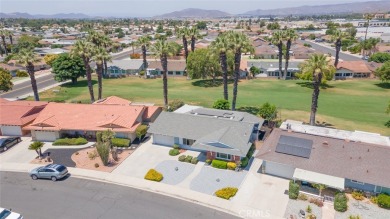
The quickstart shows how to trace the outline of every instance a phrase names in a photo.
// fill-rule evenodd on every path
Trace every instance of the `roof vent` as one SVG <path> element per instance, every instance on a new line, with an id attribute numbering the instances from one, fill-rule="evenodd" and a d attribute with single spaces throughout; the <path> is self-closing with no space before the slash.
<path id="1" fill-rule="evenodd" d="M 327 141 L 324 141 L 323 144 L 324 146 L 328 146 L 329 145 Z"/>

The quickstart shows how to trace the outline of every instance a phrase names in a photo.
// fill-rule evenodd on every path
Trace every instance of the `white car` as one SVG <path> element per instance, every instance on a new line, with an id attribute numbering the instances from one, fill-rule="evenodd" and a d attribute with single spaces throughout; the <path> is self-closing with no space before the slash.
<path id="1" fill-rule="evenodd" d="M 11 211 L 11 208 L 10 210 L 3 208 L 0 207 L 0 219 L 23 219 L 23 216 L 17 213 Z"/>

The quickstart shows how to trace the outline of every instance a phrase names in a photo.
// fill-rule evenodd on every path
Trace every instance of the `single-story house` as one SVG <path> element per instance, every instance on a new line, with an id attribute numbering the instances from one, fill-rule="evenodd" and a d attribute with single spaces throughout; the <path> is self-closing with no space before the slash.
<path id="1" fill-rule="evenodd" d="M 33 122 L 34 120 L 47 104 L 47 102 L 39 101 L 9 101 L 0 97 L 0 134 L 7 136 L 21 136 L 25 135 L 30 132 L 22 129 L 26 126 Z"/>
<path id="2" fill-rule="evenodd" d="M 186 76 L 186 64 L 185 60 L 168 60 L 168 64 L 167 69 L 168 67 L 168 72 L 167 76 Z M 148 61 L 148 67 L 146 73 L 147 76 L 153 76 L 151 75 L 157 76 L 161 76 L 163 70 L 161 65 L 161 61 L 155 60 L 157 61 Z"/>
<path id="3" fill-rule="evenodd" d="M 60 54 L 67 53 L 68 51 L 64 49 L 60 48 L 35 48 L 34 51 L 35 53 L 41 55 L 39 56 L 44 56 L 50 54 Z"/>
<path id="4" fill-rule="evenodd" d="M 83 135 L 88 138 L 96 138 L 96 131 L 103 131 L 109 129 L 115 132 L 117 137 L 134 140 L 136 137 L 135 131 L 138 126 L 143 123 L 145 118 L 151 120 L 159 113 L 156 108 L 146 110 L 148 106 L 138 106 L 115 104 L 78 104 L 56 103 L 49 103 L 34 121 L 23 130 L 31 130 L 31 133 L 33 140 L 45 141 L 53 141 L 66 135 Z"/>
<path id="5" fill-rule="evenodd" d="M 264 44 L 256 47 L 255 48 L 254 58 L 259 59 L 276 59 L 278 56 L 277 48 L 275 46 L 271 45 L 268 45 Z"/>
<path id="6" fill-rule="evenodd" d="M 246 156 L 253 143 L 257 140 L 259 131 L 264 121 L 264 120 L 245 112 L 211 109 L 186 105 L 174 112 L 162 112 L 153 124 L 151 124 L 148 132 L 153 135 L 153 144 L 171 146 L 178 144 L 181 148 L 203 152 L 207 157 L 207 159 L 219 159 L 239 162 L 241 158 Z"/>
<path id="7" fill-rule="evenodd" d="M 337 69 L 334 78 L 337 79 L 361 78 L 368 78 L 375 77 L 367 66 L 367 64 L 363 61 L 342 61 L 337 65 Z"/>
<path id="8" fill-rule="evenodd" d="M 24 68 L 20 66 L 16 66 L 8 64 L 2 63 L 0 63 L 0 68 L 2 68 L 9 71 L 12 76 L 15 77 L 18 70 L 24 70 Z"/>
<path id="9" fill-rule="evenodd" d="M 254 66 L 260 69 L 260 73 L 255 77 L 263 77 L 278 78 L 279 76 L 279 63 L 277 60 L 273 61 L 269 61 L 257 60 L 255 61 L 248 61 L 247 64 L 247 68 L 249 69 L 253 66 Z M 291 61 L 290 60 L 289 65 L 287 71 L 287 77 L 285 78 L 293 78 L 295 73 L 299 72 L 299 64 L 303 62 Z M 284 73 L 284 68 L 285 66 L 283 61 L 282 70 Z"/>
<path id="10" fill-rule="evenodd" d="M 119 77 L 125 75 L 135 75 L 139 73 L 140 71 L 144 70 L 143 61 L 143 60 L 139 59 L 141 60 L 113 60 L 112 62 L 108 62 L 107 65 L 107 72 L 103 73 L 108 77 Z"/>
<path id="11" fill-rule="evenodd" d="M 390 147 L 387 145 L 374 144 L 345 138 L 331 137 L 320 135 L 311 134 L 304 132 L 298 132 L 294 129 L 274 129 L 257 154 L 256 158 L 262 160 L 261 172 L 272 175 L 297 181 L 321 184 L 337 190 L 354 189 L 374 193 L 390 192 L 390 166 L 387 164 L 390 156 Z M 342 130 L 332 130 L 327 133 L 334 133 L 343 132 Z"/>

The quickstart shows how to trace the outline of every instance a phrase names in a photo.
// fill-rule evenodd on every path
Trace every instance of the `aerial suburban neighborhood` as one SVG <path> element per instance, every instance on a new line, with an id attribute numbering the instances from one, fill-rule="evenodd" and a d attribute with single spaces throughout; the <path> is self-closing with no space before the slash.
<path id="1" fill-rule="evenodd" d="M 60 3 L 44 0 L 36 1 L 0 0 L 0 219 L 94 218 L 201 218 L 340 219 L 390 219 L 390 1 L 351 0 L 329 1 L 225 1 L 144 1 L 64 1 Z"/>

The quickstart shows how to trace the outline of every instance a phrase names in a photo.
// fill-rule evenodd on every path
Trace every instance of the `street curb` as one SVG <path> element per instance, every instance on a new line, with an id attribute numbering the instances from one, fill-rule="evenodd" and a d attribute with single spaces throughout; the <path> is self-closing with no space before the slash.
<path id="1" fill-rule="evenodd" d="M 23 83 L 27 81 L 30 81 L 30 78 L 28 77 L 24 78 L 26 79 L 22 79 L 14 82 L 13 85 L 15 85 Z M 37 79 L 41 77 L 43 77 L 51 74 L 51 72 L 47 72 L 49 73 L 45 73 L 37 75 L 36 78 Z"/>
<path id="2" fill-rule="evenodd" d="M 38 93 L 40 93 L 44 91 L 46 91 L 53 88 L 70 82 L 70 80 L 67 81 L 61 82 L 60 82 L 47 87 L 43 88 L 39 90 L 38 89 Z M 33 92 L 31 92 L 29 93 L 18 97 L 17 99 L 24 99 L 34 95 Z"/>
<path id="3" fill-rule="evenodd" d="M 180 195 L 171 194 L 160 190 L 147 187 L 142 187 L 118 182 L 104 178 L 102 180 L 102 178 L 87 176 L 75 173 L 72 173 L 72 169 L 78 169 L 76 168 L 68 168 L 70 171 L 70 176 L 73 177 L 81 179 L 92 180 L 94 181 L 106 183 L 118 185 L 149 192 L 174 198 L 196 204 L 216 210 L 222 212 L 241 218 L 243 218 L 241 216 L 236 213 L 238 212 L 234 212 L 229 209 L 224 208 L 216 205 L 204 202 L 191 198 Z M 6 172 L 10 172 L 27 173 L 30 171 L 25 169 L 9 168 L 3 168 L 1 164 L 0 167 L 0 171 Z M 153 184 L 158 182 L 149 182 Z M 40 166 L 42 165 L 37 165 Z"/>

